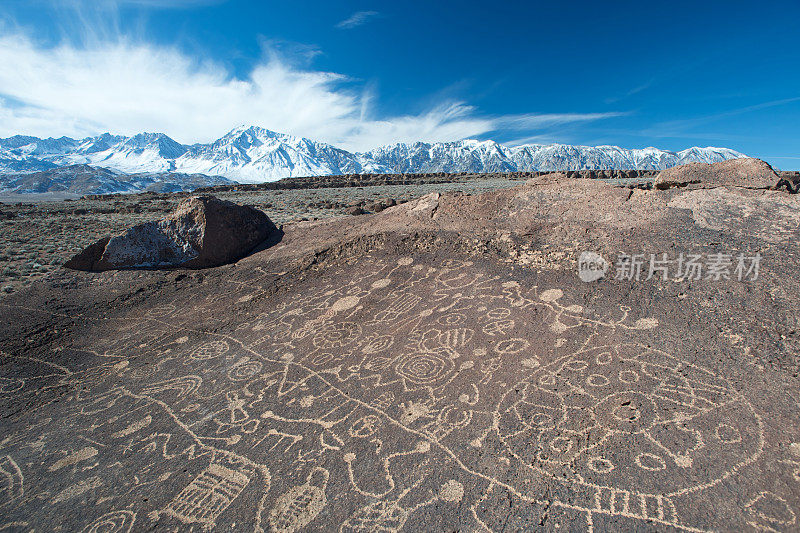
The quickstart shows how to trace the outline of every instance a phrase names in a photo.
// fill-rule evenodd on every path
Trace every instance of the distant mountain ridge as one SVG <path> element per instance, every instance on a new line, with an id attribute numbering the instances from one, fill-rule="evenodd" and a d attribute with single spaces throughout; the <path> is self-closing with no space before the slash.
<path id="1" fill-rule="evenodd" d="M 656 148 L 626 149 L 615 146 L 576 146 L 560 144 L 541 145 L 537 144 L 508 147 L 492 141 L 467 140 L 435 143 L 399 143 L 380 147 L 367 152 L 355 153 L 304 138 L 278 133 L 255 126 L 243 126 L 233 130 L 212 143 L 188 145 L 180 144 L 163 133 L 141 133 L 130 137 L 108 134 L 78 140 L 66 137 L 45 139 L 18 135 L 0 140 L 0 173 L 27 173 L 48 170 L 69 165 L 92 165 L 124 173 L 179 173 L 214 175 L 245 183 L 258 183 L 288 177 L 365 173 L 490 172 L 601 169 L 658 170 L 690 162 L 710 163 L 747 156 L 728 148 L 694 147 L 678 152 L 665 151 Z"/>
<path id="2" fill-rule="evenodd" d="M 0 174 L 0 194 L 29 194 L 62 193 L 74 195 L 120 193 L 133 193 L 147 191 L 166 193 L 189 191 L 202 187 L 234 184 L 230 180 L 217 176 L 168 172 L 141 173 L 125 174 L 102 168 L 82 164 L 63 166 L 35 172 Z"/>

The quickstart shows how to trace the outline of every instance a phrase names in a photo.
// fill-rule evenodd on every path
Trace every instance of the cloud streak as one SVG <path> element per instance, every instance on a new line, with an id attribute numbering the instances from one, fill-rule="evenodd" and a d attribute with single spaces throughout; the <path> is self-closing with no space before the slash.
<path id="1" fill-rule="evenodd" d="M 336 24 L 335 28 L 344 29 L 351 29 L 366 24 L 369 20 L 379 16 L 379 13 L 375 11 L 359 11 L 354 13 L 348 18 Z"/>
<path id="2" fill-rule="evenodd" d="M 800 102 L 800 97 L 791 97 L 782 99 L 767 101 L 714 114 L 686 119 L 682 119 L 659 122 L 650 128 L 644 130 L 641 134 L 654 137 L 698 138 L 698 134 L 691 130 L 699 126 L 705 126 L 719 120 L 751 112 L 790 104 Z"/>
<path id="3" fill-rule="evenodd" d="M 486 116 L 465 102 L 445 101 L 420 114 L 374 116 L 371 103 L 377 98 L 372 91 L 341 74 L 301 68 L 270 49 L 245 77 L 235 77 L 225 65 L 192 57 L 178 49 L 124 39 L 93 40 L 80 45 L 64 42 L 56 46 L 41 46 L 21 32 L 7 32 L 0 37 L 0 136 L 19 134 L 84 137 L 107 131 L 129 135 L 144 131 L 161 131 L 184 143 L 212 141 L 238 124 L 253 124 L 294 135 L 303 136 L 357 151 L 395 142 L 426 141 L 450 141 L 484 136 L 493 132 L 524 131 L 610 118 L 619 113 L 557 114 L 537 114 Z"/>
<path id="4" fill-rule="evenodd" d="M 223 3 L 228 0 L 38 0 L 40 3 L 56 7 L 75 9 L 89 8 L 94 9 L 115 9 L 128 6 L 155 9 L 187 9 Z"/>

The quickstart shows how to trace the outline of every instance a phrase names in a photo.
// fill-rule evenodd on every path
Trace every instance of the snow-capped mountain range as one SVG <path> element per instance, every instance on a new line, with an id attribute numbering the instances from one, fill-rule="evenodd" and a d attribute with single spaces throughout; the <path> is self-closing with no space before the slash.
<path id="1" fill-rule="evenodd" d="M 255 126 L 242 126 L 209 144 L 183 145 L 160 133 L 142 133 L 130 137 L 108 134 L 78 140 L 66 137 L 43 139 L 26 135 L 0 139 L 0 173 L 21 173 L 41 171 L 69 165 L 91 165 L 122 173 L 159 173 L 166 172 L 220 176 L 243 183 L 258 183 L 287 177 L 363 173 L 493 172 L 592 169 L 642 169 L 657 170 L 690 162 L 714 162 L 746 156 L 731 149 L 710 147 L 671 152 L 654 148 L 626 149 L 614 146 L 528 145 L 509 147 L 490 141 L 469 140 L 434 143 L 397 143 L 361 153 L 352 153 L 327 144 L 275 132 Z"/>

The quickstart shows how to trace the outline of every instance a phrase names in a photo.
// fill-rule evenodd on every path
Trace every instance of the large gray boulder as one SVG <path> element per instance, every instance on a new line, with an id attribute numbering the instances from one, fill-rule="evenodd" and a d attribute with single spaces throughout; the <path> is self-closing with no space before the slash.
<path id="1" fill-rule="evenodd" d="M 180 203 L 174 213 L 161 220 L 137 225 L 118 235 L 101 239 L 70 259 L 64 266 L 76 270 L 100 271 L 118 269 L 187 268 L 206 268 L 233 262 L 244 256 L 268 238 L 277 229 L 266 214 L 249 206 L 242 206 L 207 195 L 192 197 Z"/>

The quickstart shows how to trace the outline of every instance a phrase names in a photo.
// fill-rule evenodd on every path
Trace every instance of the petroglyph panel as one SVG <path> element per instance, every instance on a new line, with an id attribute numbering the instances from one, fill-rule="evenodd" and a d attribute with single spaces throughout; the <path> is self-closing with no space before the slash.
<path id="1" fill-rule="evenodd" d="M 705 496 L 766 460 L 764 425 L 758 409 L 725 377 L 653 346 L 660 317 L 638 315 L 622 305 L 592 312 L 575 302 L 570 290 L 530 277 L 513 279 L 471 262 L 365 256 L 353 264 L 334 266 L 283 296 L 263 297 L 256 282 L 233 282 L 209 299 L 181 297 L 168 304 L 96 320 L 89 330 L 98 340 L 77 339 L 73 349 L 92 355 L 95 366 L 74 368 L 19 358 L 27 372 L 2 376 L 0 395 L 40 391 L 61 383 L 67 392 L 56 402 L 44 404 L 18 419 L 0 444 L 0 507 L 13 520 L 47 522 L 62 516 L 88 531 L 224 529 L 291 532 L 305 530 L 378 531 L 461 529 L 469 531 L 535 528 L 541 523 L 589 532 L 602 526 L 649 529 L 710 530 L 717 527 Z M 786 531 L 796 527 L 796 481 L 788 468 L 786 485 L 743 495 L 740 524 Z M 233 310 L 224 321 L 212 311 L 220 307 Z"/>

